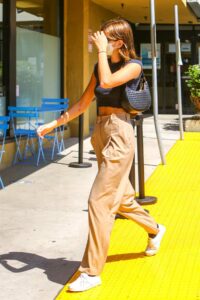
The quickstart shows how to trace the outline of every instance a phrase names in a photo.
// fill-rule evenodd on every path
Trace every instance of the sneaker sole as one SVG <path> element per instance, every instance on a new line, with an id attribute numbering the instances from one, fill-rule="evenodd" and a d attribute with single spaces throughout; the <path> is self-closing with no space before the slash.
<path id="1" fill-rule="evenodd" d="M 101 285 L 101 283 L 97 283 L 99 284 L 96 284 L 86 289 L 82 290 L 76 290 L 72 288 L 68 287 L 68 291 L 73 292 L 83 292 L 91 289 L 97 287 Z"/>
<path id="2" fill-rule="evenodd" d="M 155 256 L 158 252 L 158 250 L 157 250 L 154 252 L 149 253 L 151 252 L 145 252 L 145 256 L 150 256 L 148 257 L 153 256 Z"/>

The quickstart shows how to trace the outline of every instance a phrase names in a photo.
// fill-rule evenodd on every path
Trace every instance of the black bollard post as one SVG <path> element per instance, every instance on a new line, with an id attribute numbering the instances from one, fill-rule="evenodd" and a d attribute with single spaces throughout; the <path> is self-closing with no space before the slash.
<path id="1" fill-rule="evenodd" d="M 129 176 L 129 179 L 135 191 L 135 156 L 134 154 L 134 158 L 132 164 L 132 165 Z M 131 119 L 131 123 L 133 127 L 134 128 L 135 128 L 135 124 L 134 119 Z"/>
<path id="2" fill-rule="evenodd" d="M 138 165 L 139 183 L 139 197 L 135 197 L 136 201 L 140 204 L 152 204 L 156 202 L 158 198 L 154 197 L 145 197 L 144 188 L 144 166 L 143 147 L 143 129 L 142 131 L 143 116 L 139 116 L 135 117 L 137 118 L 131 119 L 131 123 L 134 129 L 136 124 L 137 128 L 137 138 L 138 154 L 140 151 L 140 158 L 138 158 Z M 131 168 L 129 176 L 129 179 L 135 191 L 135 154 L 134 157 Z M 117 214 L 116 215 L 115 219 L 125 219 L 127 218 L 121 215 Z M 143 209 L 148 213 L 150 212 L 146 209 Z M 140 120 L 141 124 L 139 126 L 139 122 Z M 145 203 L 143 202 L 141 201 L 145 201 Z M 140 128 L 137 127 L 140 126 Z"/>
<path id="3" fill-rule="evenodd" d="M 93 150 L 95 149 L 93 149 L 88 152 L 91 154 L 96 155 L 95 151 Z M 98 117 L 98 106 L 96 104 L 96 113 Z M 94 98 L 93 100 L 94 102 L 96 98 Z"/>
<path id="4" fill-rule="evenodd" d="M 94 154 L 95 155 L 96 154 L 94 150 L 90 150 L 89 152 L 90 154 Z"/>
<path id="5" fill-rule="evenodd" d="M 129 176 L 129 179 L 135 191 L 135 159 L 134 157 L 133 161 Z"/>
<path id="6" fill-rule="evenodd" d="M 137 129 L 137 143 L 138 163 L 138 173 L 139 193 L 139 197 L 136 197 L 136 201 L 140 204 L 152 204 L 156 202 L 157 202 L 157 198 L 153 196 L 145 196 L 145 191 L 144 172 L 144 158 L 143 139 L 143 116 L 144 115 L 140 114 L 135 117 L 136 122 L 135 122 Z"/>
<path id="7" fill-rule="evenodd" d="M 79 116 L 79 149 L 78 158 L 78 162 L 73 162 L 69 164 L 69 167 L 80 168 L 87 168 L 92 166 L 92 164 L 90 163 L 83 162 L 83 127 L 84 121 L 83 123 L 84 119 L 83 114 Z"/>

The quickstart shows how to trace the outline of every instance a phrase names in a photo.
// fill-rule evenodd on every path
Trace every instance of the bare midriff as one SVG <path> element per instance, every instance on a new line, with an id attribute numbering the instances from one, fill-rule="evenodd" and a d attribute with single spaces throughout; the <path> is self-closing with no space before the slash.
<path id="1" fill-rule="evenodd" d="M 101 106 L 99 107 L 98 108 L 98 115 L 104 116 L 103 115 L 119 114 L 126 113 L 126 111 L 122 108 L 106 106 Z"/>

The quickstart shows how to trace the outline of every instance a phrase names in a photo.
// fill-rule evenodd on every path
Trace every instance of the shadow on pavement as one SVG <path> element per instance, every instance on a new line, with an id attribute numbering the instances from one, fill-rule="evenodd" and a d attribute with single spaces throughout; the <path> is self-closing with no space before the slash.
<path id="1" fill-rule="evenodd" d="M 24 272 L 37 268 L 42 269 L 47 276 L 50 281 L 63 285 L 65 285 L 77 270 L 80 264 L 80 261 L 69 261 L 64 258 L 51 259 L 40 256 L 35 254 L 22 252 L 11 252 L 9 253 L 0 255 L 0 262 L 2 266 L 11 272 L 15 273 L 19 273 Z M 108 255 L 106 262 L 114 262 L 123 260 L 127 260 L 140 259 L 146 257 L 143 251 L 138 253 L 131 253 Z M 22 262 L 20 263 L 24 264 L 20 267 L 14 267 L 12 261 Z"/>
<path id="2" fill-rule="evenodd" d="M 28 184 L 33 183 L 29 180 L 24 178 L 31 174 L 38 171 L 43 168 L 51 164 L 57 164 L 69 166 L 69 163 L 66 163 L 62 162 L 62 159 L 67 156 L 72 154 L 74 151 L 75 155 L 73 157 L 74 161 L 78 161 L 78 152 L 73 150 L 66 154 L 60 154 L 56 156 L 54 160 L 51 160 L 49 155 L 46 158 L 46 162 L 43 162 L 38 165 L 40 166 L 36 166 L 35 161 L 31 158 L 29 158 L 7 168 L 2 171 L 1 172 L 1 176 L 2 176 L 5 187 L 16 182 Z M 90 158 L 87 158 L 83 157 L 84 160 L 90 160 Z M 89 152 L 84 152 L 87 153 Z"/>
<path id="3" fill-rule="evenodd" d="M 129 253 L 121 254 L 109 255 L 107 258 L 106 262 L 113 262 L 125 260 L 129 260 L 138 259 L 146 257 L 144 253 L 145 252 L 140 252 L 138 253 Z"/>
<path id="4" fill-rule="evenodd" d="M 179 120 L 178 118 L 176 119 L 175 120 L 176 123 L 168 123 L 164 124 L 163 129 L 168 130 L 175 131 L 179 131 Z M 199 120 L 200 118 L 200 116 L 198 115 L 191 115 L 193 116 L 185 117 L 183 116 L 182 120 L 183 122 L 183 127 L 185 131 L 185 127 L 186 121 L 191 120 Z"/>
<path id="5" fill-rule="evenodd" d="M 166 123 L 163 127 L 163 129 L 173 131 L 179 131 L 179 124 L 170 123 Z"/>
<path id="6" fill-rule="evenodd" d="M 63 285 L 70 279 L 77 270 L 80 264 L 80 261 L 69 261 L 64 258 L 51 259 L 47 258 L 34 254 L 30 253 L 18 252 L 11 252 L 6 254 L 0 255 L 0 261 L 1 265 L 11 272 L 15 273 L 19 273 L 27 271 L 36 268 L 42 269 L 47 276 L 50 281 Z M 22 263 L 24 265 L 21 267 L 14 267 L 10 261 L 14 261 L 14 260 Z"/>

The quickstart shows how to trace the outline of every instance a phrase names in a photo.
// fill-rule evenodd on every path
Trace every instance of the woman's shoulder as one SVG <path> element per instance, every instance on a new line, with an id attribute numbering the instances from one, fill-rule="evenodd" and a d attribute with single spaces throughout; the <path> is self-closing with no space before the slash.
<path id="1" fill-rule="evenodd" d="M 126 62 L 127 64 L 132 63 L 136 63 L 140 65 L 142 68 L 143 65 L 141 60 L 139 59 L 134 59 L 132 58 Z"/>

